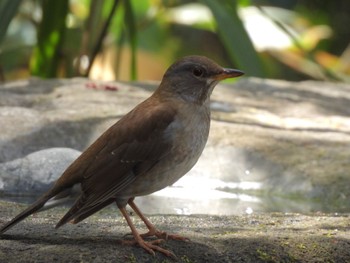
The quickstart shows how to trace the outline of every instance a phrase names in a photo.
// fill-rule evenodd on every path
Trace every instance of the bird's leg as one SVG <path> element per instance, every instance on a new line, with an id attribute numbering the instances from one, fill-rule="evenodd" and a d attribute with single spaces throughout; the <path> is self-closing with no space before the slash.
<path id="1" fill-rule="evenodd" d="M 125 208 L 126 207 L 120 207 L 118 206 L 122 214 L 126 220 L 131 230 L 135 240 L 130 242 L 128 241 L 123 241 L 123 244 L 127 244 L 132 245 L 137 244 L 148 252 L 153 255 L 155 255 L 154 251 L 158 251 L 166 255 L 166 256 L 176 258 L 176 257 L 172 252 L 162 248 L 161 247 L 157 245 L 163 241 L 163 240 L 160 239 L 146 242 L 141 236 L 138 232 L 133 223 Z"/>
<path id="2" fill-rule="evenodd" d="M 158 230 L 143 214 L 134 202 L 134 199 L 130 199 L 128 202 L 129 205 L 141 219 L 145 224 L 147 227 L 149 231 L 147 233 L 139 235 L 144 238 L 144 237 L 155 236 L 162 239 L 166 240 L 170 239 L 177 240 L 185 241 L 189 241 L 189 239 L 185 237 L 179 235 L 173 234 L 167 234 L 166 232 Z"/>

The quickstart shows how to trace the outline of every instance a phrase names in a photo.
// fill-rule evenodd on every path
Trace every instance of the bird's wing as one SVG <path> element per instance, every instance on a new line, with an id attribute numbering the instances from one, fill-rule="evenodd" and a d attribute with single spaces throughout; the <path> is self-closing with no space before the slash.
<path id="1" fill-rule="evenodd" d="M 134 181 L 136 177 L 145 173 L 170 152 L 172 145 L 171 136 L 166 133 L 166 129 L 174 120 L 177 111 L 168 106 L 162 105 L 151 107 L 137 107 L 109 129 L 90 147 L 86 150 L 86 161 L 90 163 L 84 166 L 81 183 L 83 193 L 73 206 L 61 220 L 56 227 L 85 214 L 90 214 L 93 210 L 97 211 L 110 203 L 110 199 L 113 199 L 121 190 Z M 84 152 L 79 162 L 84 164 Z M 141 110 L 147 108 L 147 112 Z"/>

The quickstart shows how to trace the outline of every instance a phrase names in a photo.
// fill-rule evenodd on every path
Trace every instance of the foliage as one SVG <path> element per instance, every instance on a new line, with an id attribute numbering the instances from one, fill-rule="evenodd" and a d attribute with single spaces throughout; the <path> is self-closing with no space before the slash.
<path id="1" fill-rule="evenodd" d="M 229 0 L 219 1 L 220 5 L 217 0 L 202 0 L 211 10 L 216 20 L 218 28 L 218 33 L 224 44 L 231 59 L 236 62 L 236 64 L 243 68 L 246 73 L 253 76 L 264 77 L 264 72 L 261 62 L 256 51 L 255 50 L 244 27 L 242 22 L 238 15 L 236 1 Z"/>
<path id="2" fill-rule="evenodd" d="M 4 1 L 0 2 L 0 44 L 4 38 L 8 27 L 11 21 L 15 15 L 19 6 L 19 5 L 21 2 L 21 0 L 2 0 Z"/>
<path id="3" fill-rule="evenodd" d="M 107 64 L 105 60 L 111 60 L 110 66 L 114 77 L 118 77 L 120 72 L 125 71 L 125 64 L 129 65 L 129 79 L 136 80 L 138 76 L 139 61 L 145 52 L 154 58 L 153 65 L 163 61 L 166 65 L 179 56 L 190 54 L 208 55 L 222 64 L 242 69 L 249 76 L 295 79 L 314 79 L 344 81 L 349 81 L 350 68 L 349 61 L 350 46 L 348 42 L 350 34 L 349 28 L 340 25 L 350 23 L 348 16 L 344 16 L 350 8 L 350 4 L 345 0 L 341 0 L 336 4 L 332 2 L 317 6 L 307 1 L 285 1 L 279 6 L 271 6 L 275 1 L 265 1 L 267 5 L 257 5 L 254 0 L 122 0 L 63 0 L 59 1 L 41 0 L 3 0 L 0 5 L 0 78 L 12 79 L 34 75 L 46 78 L 58 77 L 91 76 L 92 66 Z M 277 34 L 283 34 L 290 44 L 280 47 L 273 46 L 278 42 Z M 260 22 L 250 22 L 254 16 L 260 21 L 269 21 L 270 27 L 265 29 Z M 122 59 L 127 52 L 131 54 L 127 63 Z M 270 41 L 268 45 L 261 47 L 261 41 Z M 337 6 L 342 6 L 342 10 L 336 10 Z M 260 34 L 263 40 L 257 40 Z M 344 15 L 337 16 L 337 11 Z"/>
<path id="4" fill-rule="evenodd" d="M 31 74 L 45 78 L 51 78 L 56 77 L 58 72 L 60 59 L 60 54 L 66 28 L 65 22 L 68 11 L 68 0 L 55 1 L 47 0 L 42 0 L 42 19 L 38 29 L 38 41 L 33 51 L 32 59 L 30 65 Z"/>

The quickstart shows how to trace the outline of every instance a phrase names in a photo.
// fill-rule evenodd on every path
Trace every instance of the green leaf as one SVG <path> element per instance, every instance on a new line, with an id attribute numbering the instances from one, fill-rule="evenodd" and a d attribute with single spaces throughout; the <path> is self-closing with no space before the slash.
<path id="1" fill-rule="evenodd" d="M 1 1 L 0 2 L 0 43 L 1 43 L 5 36 L 9 25 L 13 18 L 16 14 L 19 6 L 21 2 L 21 0 L 3 0 Z"/>
<path id="2" fill-rule="evenodd" d="M 61 55 L 60 53 L 62 48 L 64 34 L 66 29 L 66 25 L 65 23 L 68 10 L 68 0 L 55 1 L 47 0 L 43 0 L 42 3 L 43 16 L 38 30 L 38 42 L 34 50 L 30 65 L 31 74 L 47 78 L 57 77 L 59 64 Z"/>
<path id="3" fill-rule="evenodd" d="M 251 1 L 249 0 L 238 0 L 238 5 L 241 7 L 246 7 L 251 5 Z"/>
<path id="4" fill-rule="evenodd" d="M 125 12 L 125 24 L 126 30 L 128 34 L 131 48 L 131 80 L 136 80 L 137 78 L 137 64 L 136 60 L 137 52 L 137 31 L 135 17 L 133 7 L 130 1 L 128 0 L 124 0 Z"/>
<path id="5" fill-rule="evenodd" d="M 248 75 L 262 77 L 265 75 L 260 59 L 238 15 L 236 1 L 230 0 L 199 0 L 204 4 L 210 8 L 212 13 L 216 20 L 218 33 L 230 57 L 238 66 L 241 69 Z"/>

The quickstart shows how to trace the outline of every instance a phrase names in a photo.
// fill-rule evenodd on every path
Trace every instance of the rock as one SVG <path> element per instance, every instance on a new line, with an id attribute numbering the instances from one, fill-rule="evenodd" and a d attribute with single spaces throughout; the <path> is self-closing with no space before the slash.
<path id="1" fill-rule="evenodd" d="M 16 263 L 21 262 L 224 262 L 245 262 L 249 263 L 276 262 L 350 262 L 350 237 L 349 214 L 333 214 L 311 213 L 307 215 L 278 213 L 267 213 L 233 216 L 194 215 L 190 216 L 168 215 L 152 215 L 147 217 L 160 230 L 188 237 L 191 241 L 167 240 L 160 245 L 176 254 L 178 260 L 170 259 L 158 252 L 153 257 L 138 246 L 124 245 L 119 241 L 129 237 L 130 230 L 125 221 L 117 212 L 115 206 L 110 206 L 100 212 L 90 217 L 78 224 L 68 224 L 58 229 L 54 229 L 55 225 L 68 209 L 57 208 L 39 213 L 24 220 L 0 237 L 0 262 Z M 0 202 L 0 225 L 5 222 L 24 209 L 23 205 Z M 136 228 L 142 232 L 146 230 L 142 222 L 134 216 Z"/>
<path id="2" fill-rule="evenodd" d="M 189 174 L 175 184 L 175 187 L 157 193 L 140 201 L 155 198 L 162 200 L 166 197 L 172 197 L 175 202 L 174 207 L 183 213 L 209 213 L 208 206 L 215 212 L 231 213 L 233 201 L 239 213 L 247 210 L 313 211 L 349 211 L 350 185 L 349 171 L 350 167 L 350 85 L 311 81 L 295 83 L 277 80 L 266 80 L 254 78 L 243 78 L 233 85 L 219 85 L 215 90 L 212 97 L 212 125 L 208 144 L 199 162 Z M 92 82 L 86 79 L 43 80 L 34 79 L 11 82 L 0 85 L 0 162 L 9 162 L 37 151 L 54 147 L 66 147 L 82 151 L 96 139 L 99 135 L 137 104 L 149 96 L 157 83 L 142 83 Z M 197 204 L 209 200 L 205 208 Z M 188 203 L 200 196 L 195 203 Z M 312 201 L 305 205 L 302 200 Z M 197 210 L 193 207 L 200 207 L 204 210 Z"/>
<path id="3" fill-rule="evenodd" d="M 6 83 L 0 86 L 0 125 L 1 129 L 0 144 L 1 149 L 0 156 L 0 163 L 19 158 L 36 151 L 53 147 L 65 147 L 83 150 L 102 133 L 105 129 L 130 110 L 135 105 L 148 96 L 149 92 L 133 87 L 121 84 L 101 84 L 101 88 L 109 87 L 109 90 L 98 90 L 99 86 L 93 86 L 89 80 L 84 79 L 62 80 L 39 80 L 36 79 Z M 113 85 L 119 88 L 118 92 L 109 91 Z"/>
<path id="4" fill-rule="evenodd" d="M 63 148 L 52 148 L 35 152 L 25 157 L 4 163 L 0 164 L 0 192 L 3 195 L 29 195 L 38 194 L 46 191 L 68 166 L 68 165 L 80 155 L 79 151 L 73 149 Z"/>

